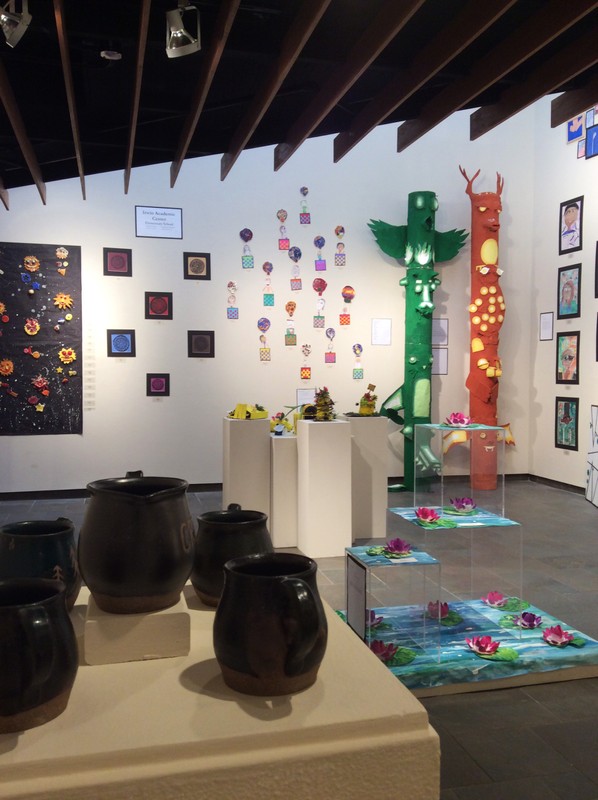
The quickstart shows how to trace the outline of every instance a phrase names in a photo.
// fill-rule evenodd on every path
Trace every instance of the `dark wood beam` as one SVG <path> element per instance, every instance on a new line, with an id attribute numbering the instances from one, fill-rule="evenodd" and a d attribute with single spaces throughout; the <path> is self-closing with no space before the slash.
<path id="1" fill-rule="evenodd" d="M 584 35 L 547 60 L 521 83 L 516 84 L 503 92 L 498 103 L 480 108 L 470 116 L 470 140 L 475 140 L 540 98 L 556 89 L 598 62 L 598 50 L 595 29 L 591 28 Z"/>
<path id="2" fill-rule="evenodd" d="M 0 97 L 26 163 L 44 205 L 46 204 L 46 189 L 37 158 L 27 132 L 11 86 L 2 61 L 0 59 Z"/>
<path id="3" fill-rule="evenodd" d="M 141 90 L 149 24 L 151 0 L 143 0 L 141 10 L 136 61 L 134 87 L 129 127 L 126 164 L 124 174 L 124 193 L 127 194 L 129 186 L 134 154 L 137 125 L 139 113 Z"/>
<path id="4" fill-rule="evenodd" d="M 1 178 L 0 179 L 0 200 L 6 209 L 9 210 L 9 195 L 7 191 Z"/>
<path id="5" fill-rule="evenodd" d="M 398 129 L 397 148 L 400 152 L 456 111 L 460 109 L 556 38 L 564 31 L 598 7 L 598 0 L 580 0 L 568 6 L 561 0 L 550 0 L 535 14 L 519 26 L 515 32 L 486 54 L 479 69 L 475 69 L 467 76 L 449 86 L 433 98 L 422 108 L 418 118 L 404 122 Z"/>
<path id="6" fill-rule="evenodd" d="M 334 71 L 308 106 L 300 115 L 288 132 L 283 143 L 277 144 L 274 154 L 274 169 L 278 170 L 310 135 L 370 65 L 389 44 L 423 4 L 425 0 L 404 0 L 400 3 L 395 0 L 386 0 L 380 11 L 351 50 L 345 62 Z"/>
<path id="7" fill-rule="evenodd" d="M 203 59 L 199 79 L 191 106 L 191 110 L 184 125 L 175 157 L 170 167 L 170 187 L 174 186 L 197 125 L 205 104 L 206 98 L 214 77 L 239 6 L 241 0 L 221 0 L 213 38 L 208 50 Z"/>
<path id="8" fill-rule="evenodd" d="M 492 3 L 481 3 L 477 0 L 470 0 L 463 10 L 451 20 L 447 26 L 420 50 L 409 69 L 398 71 L 394 77 L 355 117 L 347 130 L 337 135 L 334 141 L 334 162 L 336 163 L 370 132 L 405 102 L 428 81 L 463 51 L 480 35 L 518 1 L 516 0 L 504 0 Z"/>
<path id="9" fill-rule="evenodd" d="M 551 127 L 554 128 L 594 106 L 598 101 L 598 75 L 595 75 L 588 83 L 585 87 L 565 92 L 551 102 Z"/>
<path id="10" fill-rule="evenodd" d="M 283 41 L 279 54 L 266 79 L 250 104 L 241 122 L 233 134 L 227 151 L 221 158 L 221 180 L 225 179 L 235 162 L 254 132 L 276 96 L 279 89 L 332 0 L 303 0 L 298 13 L 291 25 Z"/>
<path id="11" fill-rule="evenodd" d="M 64 80 L 71 127 L 73 138 L 73 143 L 83 199 L 86 199 L 85 179 L 82 154 L 82 149 L 79 128 L 70 57 L 64 17 L 64 9 L 63 0 L 54 0 L 54 12 Z"/>

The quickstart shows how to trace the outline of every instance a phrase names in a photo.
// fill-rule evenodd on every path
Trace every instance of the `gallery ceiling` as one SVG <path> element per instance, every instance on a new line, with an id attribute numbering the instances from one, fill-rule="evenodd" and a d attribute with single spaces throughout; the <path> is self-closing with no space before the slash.
<path id="1" fill-rule="evenodd" d="M 13 48 L 0 33 L 0 200 L 8 209 L 10 189 L 34 184 L 45 204 L 47 182 L 78 177 L 85 198 L 85 175 L 123 170 L 123 192 L 128 191 L 132 167 L 169 162 L 171 187 L 189 158 L 220 154 L 223 181 L 245 149 L 273 145 L 273 169 L 280 169 L 308 137 L 334 134 L 330 158 L 337 162 L 380 123 L 396 123 L 399 154 L 456 110 L 471 109 L 471 138 L 476 139 L 544 95 L 560 94 L 552 103 L 552 125 L 560 124 L 598 101 L 598 2 L 594 0 L 342 0 L 194 0 L 199 14 L 201 50 L 184 56 L 166 57 L 166 13 L 185 0 L 29 0 L 30 24 Z M 192 7 L 181 14 L 184 27 L 192 35 L 195 13 Z M 5 11 L 20 10 L 23 0 L 0 0 Z"/>

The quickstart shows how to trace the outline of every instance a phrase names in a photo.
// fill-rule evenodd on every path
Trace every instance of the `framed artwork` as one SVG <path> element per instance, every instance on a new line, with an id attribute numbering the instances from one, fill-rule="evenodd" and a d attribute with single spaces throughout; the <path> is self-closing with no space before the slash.
<path id="1" fill-rule="evenodd" d="M 557 333 L 556 346 L 556 382 L 559 384 L 579 384 L 579 379 L 578 358 L 580 339 L 580 331 L 575 332 Z"/>
<path id="2" fill-rule="evenodd" d="M 147 373 L 146 378 L 146 396 L 165 397 L 170 395 L 170 374 L 166 373 Z"/>
<path id="3" fill-rule="evenodd" d="M 559 254 L 577 251 L 582 249 L 583 204 L 583 195 L 560 203 L 559 219 Z M 586 158 L 587 156 L 587 142 L 586 144 Z"/>
<path id="4" fill-rule="evenodd" d="M 591 405 L 590 410 L 590 434 L 588 446 L 588 453 L 586 475 L 586 487 L 585 498 L 598 508 L 598 405 Z"/>
<path id="5" fill-rule="evenodd" d="M 432 346 L 432 353 L 433 361 L 431 371 L 431 375 L 444 375 L 448 374 L 448 349 L 436 347 Z"/>
<path id="6" fill-rule="evenodd" d="M 595 282 L 594 297 L 598 299 L 598 241 L 596 242 L 595 265 Z"/>
<path id="7" fill-rule="evenodd" d="M 119 248 L 103 248 L 103 274 L 107 276 L 132 277 L 132 250 Z"/>
<path id="8" fill-rule="evenodd" d="M 168 292 L 145 292 L 145 319 L 167 319 L 171 320 L 173 317 L 173 308 L 172 293 Z"/>
<path id="9" fill-rule="evenodd" d="M 598 155 L 598 125 L 593 125 L 586 130 L 585 158 L 588 159 L 592 158 Z"/>
<path id="10" fill-rule="evenodd" d="M 182 208 L 177 208 L 142 206 L 135 206 L 136 237 L 183 239 L 182 224 Z"/>
<path id="11" fill-rule="evenodd" d="M 567 319 L 581 316 L 581 299 L 580 290 L 582 265 L 580 263 L 566 267 L 560 267 L 558 270 L 558 308 L 557 319 Z"/>
<path id="12" fill-rule="evenodd" d="M 585 158 L 585 139 L 582 139 L 577 142 L 577 159 L 581 159 Z"/>
<path id="13" fill-rule="evenodd" d="M 552 341 L 554 334 L 553 328 L 554 326 L 554 312 L 540 312 L 539 329 L 539 341 Z"/>
<path id="14" fill-rule="evenodd" d="M 570 450 L 578 451 L 578 424 L 579 398 L 556 397 L 555 408 L 555 447 Z"/>
<path id="15" fill-rule="evenodd" d="M 449 322 L 448 318 L 432 318 L 432 346 L 448 346 L 449 338 Z"/>
<path id="16" fill-rule="evenodd" d="M 567 143 L 577 142 L 584 134 L 584 114 L 580 114 L 567 121 Z"/>
<path id="17" fill-rule="evenodd" d="M 107 353 L 108 357 L 136 357 L 135 330 L 131 329 L 107 329 Z"/>
<path id="18" fill-rule="evenodd" d="M 200 253 L 184 252 L 183 256 L 184 278 L 188 280 L 211 280 L 211 257 L 209 253 Z"/>
<path id="19" fill-rule="evenodd" d="M 188 357 L 203 358 L 214 358 L 215 352 L 214 331 L 208 331 L 190 330 L 188 333 Z"/>

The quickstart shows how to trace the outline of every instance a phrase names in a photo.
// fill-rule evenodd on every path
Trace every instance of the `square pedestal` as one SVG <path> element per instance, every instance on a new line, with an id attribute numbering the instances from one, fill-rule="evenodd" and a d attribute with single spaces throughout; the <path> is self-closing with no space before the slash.
<path id="1" fill-rule="evenodd" d="M 293 435 L 276 436 L 271 434 L 271 507 L 269 523 L 269 528 L 274 548 L 281 548 L 297 547 L 298 542 L 297 505 L 297 480 L 298 474 L 297 451 L 297 437 Z"/>
<path id="2" fill-rule="evenodd" d="M 182 598 L 173 607 L 145 614 L 113 614 L 102 611 L 97 605 L 94 599 L 90 595 L 84 628 L 84 661 L 89 665 L 109 664 L 165 658 L 188 655 L 190 648 L 190 617 L 187 605 Z"/>
<path id="3" fill-rule="evenodd" d="M 388 418 L 379 416 L 343 416 L 351 427 L 352 519 L 353 539 L 382 538 L 386 537 L 386 517 L 388 482 Z"/>
<path id="4" fill-rule="evenodd" d="M 223 504 L 224 508 L 233 503 L 239 504 L 245 510 L 255 510 L 270 515 L 270 488 L 271 482 L 270 459 L 270 419 L 243 420 L 223 418 Z"/>
<path id="5" fill-rule="evenodd" d="M 348 422 L 336 420 L 328 422 L 318 422 L 299 419 L 297 427 L 298 467 L 298 547 L 308 556 L 313 558 L 342 556 L 346 547 L 352 545 L 351 492 L 351 428 Z"/>

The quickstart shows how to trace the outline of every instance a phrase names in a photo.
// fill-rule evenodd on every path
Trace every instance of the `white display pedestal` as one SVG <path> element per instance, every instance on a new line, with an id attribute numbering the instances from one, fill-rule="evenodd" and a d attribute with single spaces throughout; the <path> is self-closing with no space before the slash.
<path id="1" fill-rule="evenodd" d="M 298 547 L 298 505 L 297 482 L 298 478 L 297 437 L 293 435 L 287 435 L 277 436 L 271 433 L 271 507 L 269 523 L 269 528 L 274 548 L 283 548 Z"/>
<path id="2" fill-rule="evenodd" d="M 239 504 L 244 510 L 255 510 L 270 515 L 270 490 L 271 482 L 270 459 L 270 422 L 268 418 L 253 420 L 239 420 L 226 417 L 223 421 L 223 486 L 222 499 L 224 508 L 233 503 Z"/>
<path id="3" fill-rule="evenodd" d="M 306 555 L 313 558 L 344 556 L 345 548 L 352 545 L 351 492 L 351 426 L 345 421 L 318 422 L 307 420 L 299 420 L 297 426 L 298 470 L 298 547 Z"/>
<path id="4" fill-rule="evenodd" d="M 143 662 L 80 667 L 65 712 L 52 721 L 23 733 L 1 735 L 0 792 L 3 800 L 114 800 L 180 798 L 204 800 L 309 798 L 313 800 L 381 800 L 399 795 L 415 800 L 437 800 L 439 793 L 440 744 L 422 705 L 365 646 L 336 613 L 326 606 L 329 629 L 328 647 L 315 684 L 297 695 L 269 698 L 241 695 L 225 686 L 212 647 L 213 610 L 201 608 L 190 585 L 185 590 L 191 616 L 191 649 L 190 656 Z M 83 588 L 72 614 L 77 627 L 81 627 L 89 592 Z"/>
<path id="5" fill-rule="evenodd" d="M 353 539 L 385 538 L 387 529 L 386 514 L 388 499 L 388 418 L 379 416 L 341 416 L 350 423 L 352 436 L 351 451 L 352 491 L 352 523 Z"/>

